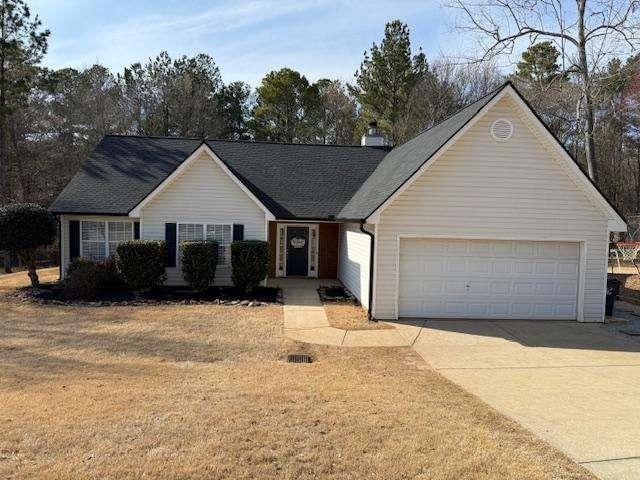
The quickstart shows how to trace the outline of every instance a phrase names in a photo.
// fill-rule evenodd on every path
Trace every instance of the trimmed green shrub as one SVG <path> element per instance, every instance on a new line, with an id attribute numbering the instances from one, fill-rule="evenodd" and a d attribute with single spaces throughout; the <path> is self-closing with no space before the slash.
<path id="1" fill-rule="evenodd" d="M 36 270 L 36 252 L 39 247 L 51 245 L 56 238 L 57 223 L 53 215 L 40 205 L 28 203 L 12 204 L 0 208 L 0 250 L 7 250 L 22 261 L 27 268 L 29 277 L 34 288 L 40 285 Z"/>
<path id="2" fill-rule="evenodd" d="M 102 290 L 101 281 L 101 272 L 98 264 L 90 260 L 83 258 L 76 258 L 70 262 L 65 277 L 63 294 L 66 299 L 77 299 L 90 300 L 95 298 Z"/>
<path id="3" fill-rule="evenodd" d="M 137 240 L 133 240 L 120 243 L 117 248 L 117 259 L 118 268 L 125 282 L 135 291 L 148 291 L 161 285 L 166 280 L 165 263 L 165 241 Z"/>
<path id="4" fill-rule="evenodd" d="M 117 269 L 116 260 L 112 257 L 107 258 L 104 262 L 95 262 L 82 257 L 74 259 L 70 262 L 65 275 L 64 282 L 64 297 L 70 299 L 79 299 L 90 300 L 96 297 L 100 293 L 106 291 L 114 290 L 123 285 L 122 279 Z"/>
<path id="5" fill-rule="evenodd" d="M 218 259 L 218 242 L 214 241 L 187 241 L 180 244 L 181 254 L 181 265 L 184 279 L 194 289 L 200 291 L 206 290 L 214 280 Z"/>
<path id="6" fill-rule="evenodd" d="M 249 292 L 254 288 L 259 285 L 260 282 L 266 278 L 268 271 L 269 255 L 269 246 L 268 242 L 255 240 L 234 241 L 231 245 L 232 269 L 232 279 L 235 286 Z"/>
<path id="7" fill-rule="evenodd" d="M 102 262 L 98 262 L 97 265 L 99 270 L 101 287 L 104 290 L 113 290 L 123 286 L 124 281 L 118 270 L 117 261 L 116 257 L 113 255 L 107 258 Z"/>

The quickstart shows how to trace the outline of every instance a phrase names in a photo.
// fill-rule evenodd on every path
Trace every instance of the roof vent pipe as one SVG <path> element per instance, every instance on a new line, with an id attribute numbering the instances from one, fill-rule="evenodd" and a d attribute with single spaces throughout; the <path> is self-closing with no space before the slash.
<path id="1" fill-rule="evenodd" d="M 385 137 L 378 131 L 377 121 L 373 120 L 368 123 L 367 131 L 368 132 L 361 137 L 361 146 L 378 147 L 388 146 L 389 145 Z"/>

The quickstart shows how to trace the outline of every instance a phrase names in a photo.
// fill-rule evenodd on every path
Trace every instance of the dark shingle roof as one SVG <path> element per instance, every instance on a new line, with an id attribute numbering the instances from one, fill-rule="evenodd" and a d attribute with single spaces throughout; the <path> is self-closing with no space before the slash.
<path id="1" fill-rule="evenodd" d="M 504 88 L 503 86 L 459 111 L 451 117 L 423 132 L 407 142 L 395 148 L 389 153 L 341 211 L 338 217 L 348 219 L 363 219 L 368 217 L 399 188 L 452 137 Z"/>
<path id="2" fill-rule="evenodd" d="M 78 172 L 66 186 L 50 207 L 53 213 L 81 213 L 125 215 L 142 200 L 200 145 L 201 141 L 192 139 L 131 137 L 123 136 L 105 136 Z"/>
<path id="3" fill-rule="evenodd" d="M 285 219 L 300 218 L 319 219 L 336 216 L 388 152 L 386 149 L 355 146 L 308 145 L 253 142 L 207 141 L 208 145 L 249 188 L 276 217 Z"/>
<path id="4" fill-rule="evenodd" d="M 384 149 L 342 146 L 286 144 L 259 142 L 207 140 L 207 144 L 229 168 L 276 217 L 285 219 L 300 218 L 319 219 L 336 216 L 388 152 Z M 125 215 L 141 201 L 193 152 L 201 145 L 202 140 L 174 138 L 106 136 L 78 172 L 49 208 L 56 213 L 84 213 Z"/>

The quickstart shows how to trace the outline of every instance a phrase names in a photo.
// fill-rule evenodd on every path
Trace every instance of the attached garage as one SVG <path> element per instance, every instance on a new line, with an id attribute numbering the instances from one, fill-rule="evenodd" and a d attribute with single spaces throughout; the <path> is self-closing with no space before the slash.
<path id="1" fill-rule="evenodd" d="M 604 318 L 609 233 L 627 229 L 623 219 L 600 193 L 512 87 L 508 85 L 496 95 L 474 104 L 391 151 L 351 202 L 356 205 L 342 211 L 346 218 L 356 218 L 373 206 L 365 220 L 372 227 L 374 256 L 372 315 L 378 319 L 413 318 L 574 320 L 585 322 L 602 322 Z"/>
<path id="2" fill-rule="evenodd" d="M 402 238 L 400 244 L 398 315 L 404 317 L 448 318 L 539 319 L 572 320 L 577 317 L 580 255 L 580 243 L 574 242 L 409 238 Z"/>

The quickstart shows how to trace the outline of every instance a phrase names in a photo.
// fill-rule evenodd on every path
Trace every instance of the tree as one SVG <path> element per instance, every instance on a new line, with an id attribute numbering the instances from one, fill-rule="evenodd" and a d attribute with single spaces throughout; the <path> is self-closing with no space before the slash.
<path id="1" fill-rule="evenodd" d="M 218 107 L 221 117 L 222 127 L 220 133 L 220 138 L 235 140 L 248 139 L 248 121 L 250 113 L 250 109 L 248 104 L 251 91 L 250 86 L 243 82 L 237 81 L 224 86 L 223 87 L 218 99 Z"/>
<path id="2" fill-rule="evenodd" d="M 387 132 L 395 143 L 401 137 L 399 123 L 405 111 L 410 94 L 418 81 L 428 74 L 428 66 L 425 55 L 421 51 L 416 55 L 412 57 L 410 35 L 407 25 L 399 20 L 395 20 L 386 24 L 384 37 L 379 47 L 375 42 L 369 52 L 364 52 L 364 58 L 356 75 L 356 86 L 350 87 L 364 110 L 364 115 L 377 119 L 382 130 Z"/>
<path id="3" fill-rule="evenodd" d="M 568 75 L 562 73 L 558 60 L 560 52 L 552 42 L 548 41 L 531 44 L 522 54 L 522 60 L 518 62 L 516 71 L 510 78 L 529 101 L 536 105 L 536 110 L 543 118 L 550 130 L 568 146 L 575 146 L 581 142 L 576 129 L 577 125 L 575 111 L 580 98 L 579 90 L 574 83 L 569 81 Z"/>
<path id="4" fill-rule="evenodd" d="M 11 204 L 0 208 L 0 249 L 9 251 L 11 255 L 18 257 L 27 267 L 30 280 L 33 287 L 39 287 L 39 281 L 36 269 L 36 250 L 40 247 L 51 245 L 56 237 L 57 224 L 52 214 L 42 207 L 36 204 L 22 203 L 24 204 Z"/>
<path id="5" fill-rule="evenodd" d="M 255 105 L 252 111 L 252 129 L 256 139 L 285 142 L 302 143 L 318 140 L 317 121 L 320 108 L 320 99 L 317 85 L 310 85 L 307 79 L 298 72 L 287 68 L 276 71 L 272 71 L 265 76 L 256 91 L 257 96 Z"/>
<path id="6" fill-rule="evenodd" d="M 517 65 L 517 69 L 515 75 L 525 80 L 540 84 L 547 85 L 559 77 L 560 67 L 557 62 L 560 53 L 553 43 L 549 41 L 543 41 L 529 46 L 522 54 L 522 59 Z"/>
<path id="7" fill-rule="evenodd" d="M 208 137 L 219 137 L 228 127 L 225 123 L 225 113 L 220 110 L 222 105 L 221 98 L 230 92 L 225 91 L 219 71 L 212 57 L 205 54 L 199 54 L 193 57 L 183 56 L 174 60 L 165 52 L 161 52 L 158 56 L 145 64 L 136 63 L 125 69 L 122 79 L 124 86 L 124 95 L 129 113 L 129 117 L 135 133 L 146 135 Z"/>
<path id="8" fill-rule="evenodd" d="M 462 14 L 462 22 L 459 26 L 464 30 L 478 33 L 481 40 L 483 53 L 478 60 L 483 60 L 503 54 L 511 54 L 520 41 L 528 41 L 531 45 L 541 39 L 553 41 L 558 47 L 563 61 L 564 73 L 573 75 L 581 89 L 581 100 L 577 108 L 583 129 L 584 153 L 589 175 L 593 179 L 597 178 L 598 165 L 595 154 L 594 133 L 595 125 L 593 76 L 602 61 L 610 57 L 617 49 L 634 50 L 639 40 L 637 28 L 639 19 L 638 10 L 640 0 L 576 0 L 572 3 L 565 0 L 454 0 L 451 6 L 459 9 Z"/>
<path id="9" fill-rule="evenodd" d="M 320 98 L 319 125 L 318 123 L 320 141 L 326 144 L 352 144 L 354 141 L 354 136 L 358 115 L 357 105 L 354 97 L 343 83 L 338 80 L 321 79 L 316 84 Z"/>
<path id="10" fill-rule="evenodd" d="M 29 8 L 23 0 L 0 0 L 0 196 L 4 201 L 9 194 L 7 190 L 7 171 L 9 160 L 7 143 L 8 137 L 8 119 L 24 102 L 36 73 L 35 68 L 47 50 L 47 41 L 50 31 L 41 29 L 41 22 L 37 16 L 32 18 Z"/>

